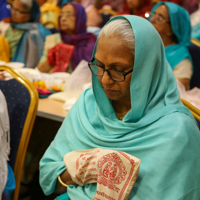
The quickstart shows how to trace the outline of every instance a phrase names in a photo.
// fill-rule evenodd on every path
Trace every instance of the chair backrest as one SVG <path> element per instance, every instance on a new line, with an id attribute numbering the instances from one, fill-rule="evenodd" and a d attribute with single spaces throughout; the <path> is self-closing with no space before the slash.
<path id="1" fill-rule="evenodd" d="M 199 82 L 200 78 L 200 41 L 197 40 L 193 38 L 191 40 L 193 44 L 192 44 L 189 46 L 188 47 L 189 52 L 191 56 L 193 64 L 193 73 L 192 77 L 190 81 L 190 88 L 196 87 L 200 88 L 200 80 Z"/>
<path id="2" fill-rule="evenodd" d="M 10 164 L 13 169 L 15 175 L 16 183 L 16 187 L 14 193 L 14 200 L 17 200 L 18 198 L 22 173 L 25 156 L 33 126 L 35 119 L 37 111 L 38 103 L 38 94 L 36 89 L 32 83 L 18 72 L 10 67 L 6 66 L 0 66 L 0 70 L 5 70 L 13 76 L 13 79 L 5 81 L 0 79 L 0 88 L 4 94 L 7 102 L 8 110 L 10 121 L 10 135 L 11 141 L 10 139 L 11 152 L 9 157 L 10 159 Z"/>
<path id="3" fill-rule="evenodd" d="M 181 99 L 181 100 L 184 105 L 184 106 L 188 107 L 190 111 L 195 118 L 196 119 L 199 121 L 200 121 L 200 110 L 191 104 L 187 101 L 183 99 Z"/>

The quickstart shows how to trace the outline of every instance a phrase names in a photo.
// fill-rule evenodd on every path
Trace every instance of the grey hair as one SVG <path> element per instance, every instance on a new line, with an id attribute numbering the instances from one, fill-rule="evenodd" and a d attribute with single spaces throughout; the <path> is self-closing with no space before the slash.
<path id="1" fill-rule="evenodd" d="M 20 1 L 25 8 L 30 11 L 32 8 L 33 4 L 32 0 L 20 0 Z"/>
<path id="2" fill-rule="evenodd" d="M 135 52 L 135 39 L 133 31 L 131 25 L 128 20 L 124 19 L 117 19 L 112 21 L 108 24 L 104 26 L 99 34 L 98 40 L 103 35 L 104 35 L 112 37 L 114 35 L 119 36 L 125 43 L 130 49 L 132 52 L 134 58 Z"/>

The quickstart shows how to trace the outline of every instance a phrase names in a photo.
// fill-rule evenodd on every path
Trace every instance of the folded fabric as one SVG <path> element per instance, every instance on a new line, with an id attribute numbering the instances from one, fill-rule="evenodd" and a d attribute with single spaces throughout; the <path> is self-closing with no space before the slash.
<path id="1" fill-rule="evenodd" d="M 71 58 L 74 50 L 74 46 L 73 45 L 69 45 L 62 43 L 58 43 L 56 46 L 51 49 L 48 50 L 47 57 L 49 64 L 54 65 L 55 65 L 53 71 L 51 72 L 66 72 L 70 63 Z"/>
<path id="2" fill-rule="evenodd" d="M 96 149 L 87 150 L 81 151 L 74 151 L 67 153 L 64 157 L 64 163 L 73 181 L 79 185 L 84 185 L 92 183 L 97 183 L 97 190 L 96 194 L 92 200 L 108 200 L 106 199 L 115 200 L 127 200 L 136 180 L 139 172 L 140 160 L 133 156 L 123 152 L 113 150 L 96 148 Z"/>

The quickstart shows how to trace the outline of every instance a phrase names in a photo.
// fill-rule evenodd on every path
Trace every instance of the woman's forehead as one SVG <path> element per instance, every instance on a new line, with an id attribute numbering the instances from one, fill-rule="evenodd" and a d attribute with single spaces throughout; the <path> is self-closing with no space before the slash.
<path id="1" fill-rule="evenodd" d="M 165 18 L 163 19 L 169 20 L 169 14 L 168 7 L 165 5 L 164 4 L 160 5 L 156 10 L 155 13 L 163 17 Z"/>
<path id="2" fill-rule="evenodd" d="M 73 5 L 69 4 L 68 4 L 64 6 L 63 6 L 61 10 L 61 12 L 71 13 L 75 13 L 75 10 Z"/>

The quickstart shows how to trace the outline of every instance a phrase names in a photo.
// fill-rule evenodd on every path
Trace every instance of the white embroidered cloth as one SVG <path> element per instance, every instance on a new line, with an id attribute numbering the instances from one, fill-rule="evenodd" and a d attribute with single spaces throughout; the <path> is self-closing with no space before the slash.
<path id="1" fill-rule="evenodd" d="M 67 153 L 64 157 L 64 163 L 73 181 L 79 185 L 84 185 L 97 182 L 97 190 L 96 194 L 92 200 L 127 200 L 136 180 L 139 172 L 140 160 L 133 156 L 123 152 L 112 150 L 96 148 L 96 149 L 87 150 L 83 151 L 74 151 Z"/>
<path id="2" fill-rule="evenodd" d="M 9 117 L 7 109 L 7 105 L 6 100 L 1 90 L 0 91 L 0 200 L 2 199 L 2 195 L 6 185 L 7 181 L 8 168 L 7 165 L 8 157 L 10 150 L 10 130 Z"/>

